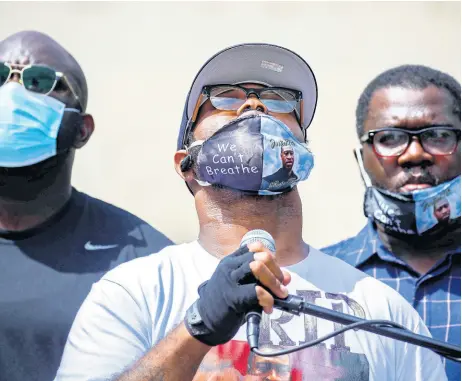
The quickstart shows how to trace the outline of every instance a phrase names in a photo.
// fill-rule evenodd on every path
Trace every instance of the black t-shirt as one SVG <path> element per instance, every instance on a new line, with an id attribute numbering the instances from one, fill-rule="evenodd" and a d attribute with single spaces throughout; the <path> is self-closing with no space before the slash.
<path id="1" fill-rule="evenodd" d="M 135 216 L 103 201 L 93 198 L 74 189 L 70 200 L 60 212 L 41 226 L 30 231 L 0 236 L 0 381 L 52 381 L 59 365 L 66 340 L 77 311 L 89 292 L 93 283 L 97 282 L 104 273 L 122 263 L 141 256 L 152 254 L 172 243 L 169 239 Z"/>

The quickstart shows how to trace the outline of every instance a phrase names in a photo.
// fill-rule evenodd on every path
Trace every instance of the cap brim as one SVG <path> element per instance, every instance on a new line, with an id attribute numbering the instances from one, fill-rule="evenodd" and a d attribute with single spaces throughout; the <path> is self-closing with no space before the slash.
<path id="1" fill-rule="evenodd" d="M 187 119 L 190 119 L 193 114 L 195 106 L 204 86 L 227 83 L 232 84 L 252 81 L 266 83 L 272 86 L 291 88 L 302 92 L 303 102 L 303 116 L 302 127 L 307 129 L 313 118 L 317 102 L 317 85 L 315 77 L 310 67 L 303 58 L 288 49 L 274 45 L 259 43 L 248 43 L 230 47 L 218 53 L 209 60 L 201 69 L 194 80 L 190 90 L 187 105 Z"/>

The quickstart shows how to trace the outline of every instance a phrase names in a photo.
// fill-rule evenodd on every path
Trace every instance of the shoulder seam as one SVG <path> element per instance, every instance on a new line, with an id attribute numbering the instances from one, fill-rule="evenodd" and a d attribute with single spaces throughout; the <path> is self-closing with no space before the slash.
<path id="1" fill-rule="evenodd" d="M 118 286 L 126 292 L 135 303 L 138 307 L 140 310 L 141 308 L 141 307 L 138 302 L 131 293 L 132 292 L 129 292 L 127 288 L 126 288 L 121 284 L 115 281 L 108 279 L 104 278 L 100 280 L 103 281 L 105 281 L 116 285 Z"/>

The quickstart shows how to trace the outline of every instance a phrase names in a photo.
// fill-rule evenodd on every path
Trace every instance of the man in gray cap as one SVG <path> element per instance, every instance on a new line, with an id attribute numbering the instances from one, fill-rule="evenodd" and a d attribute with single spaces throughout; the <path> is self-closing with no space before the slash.
<path id="1" fill-rule="evenodd" d="M 246 313 L 254 311 L 253 320 L 261 313 L 260 345 L 282 348 L 313 340 L 336 328 L 332 322 L 307 316 L 296 316 L 280 311 L 273 313 L 274 297 L 285 298 L 289 292 L 317 304 L 364 318 L 396 321 L 414 332 L 428 335 L 428 331 L 413 308 L 396 292 L 341 261 L 326 255 L 305 243 L 302 238 L 302 205 L 296 185 L 307 178 L 313 165 L 313 157 L 305 142 L 306 130 L 313 118 L 317 97 L 316 81 L 310 67 L 299 55 L 282 47 L 266 44 L 244 44 L 228 48 L 218 53 L 203 66 L 194 80 L 187 99 L 174 160 L 177 172 L 186 183 L 194 197 L 200 228 L 198 240 L 164 249 L 160 253 L 119 266 L 95 284 L 74 321 L 56 379 L 60 381 L 116 380 L 120 381 L 163 380 L 200 380 L 225 379 L 224 374 L 245 375 L 249 349 L 246 339 Z M 431 351 L 357 330 L 338 335 L 323 343 L 331 355 L 340 351 L 350 354 L 340 366 L 351 370 L 355 381 L 446 380 L 440 359 Z M 290 145 L 298 159 L 292 164 L 299 180 L 271 189 L 261 180 L 280 165 L 280 146 Z M 294 361 L 287 370 L 304 374 L 303 363 Z M 268 364 L 262 362 L 260 372 L 266 372 Z"/>

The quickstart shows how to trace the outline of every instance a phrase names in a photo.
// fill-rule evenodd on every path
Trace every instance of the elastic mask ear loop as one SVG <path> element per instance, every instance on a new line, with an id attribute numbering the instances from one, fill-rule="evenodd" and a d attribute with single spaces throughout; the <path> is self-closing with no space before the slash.
<path id="1" fill-rule="evenodd" d="M 187 156 L 185 156 L 182 160 L 180 164 L 181 171 L 183 172 L 187 172 L 191 168 L 193 164 L 193 160 L 191 154 L 189 153 L 191 149 L 192 148 L 196 146 L 201 145 L 204 141 L 199 140 L 194 142 L 189 146 L 191 147 L 184 147 L 187 152 Z"/>
<path id="2" fill-rule="evenodd" d="M 181 161 L 180 166 L 182 172 L 187 172 L 192 166 L 192 159 L 190 155 L 189 154 Z"/>
<path id="3" fill-rule="evenodd" d="M 181 162 L 182 170 L 183 172 L 183 162 L 185 162 L 185 166 L 186 168 L 186 163 L 186 159 L 188 164 L 189 162 L 189 168 L 191 168 L 193 164 L 194 160 L 190 154 L 190 150 L 194 147 L 196 147 L 201 145 L 206 141 L 204 140 L 198 140 L 194 142 L 188 147 L 186 147 L 188 154 Z M 211 184 L 207 182 L 202 181 L 197 178 L 197 173 L 195 179 L 195 180 L 199 185 L 204 186 L 210 186 Z"/>
<path id="4" fill-rule="evenodd" d="M 362 156 L 362 148 L 357 146 L 354 150 L 354 154 L 359 168 L 362 179 L 364 183 L 367 188 L 372 187 L 372 183 L 370 178 L 367 173 L 364 167 L 364 164 Z"/>

